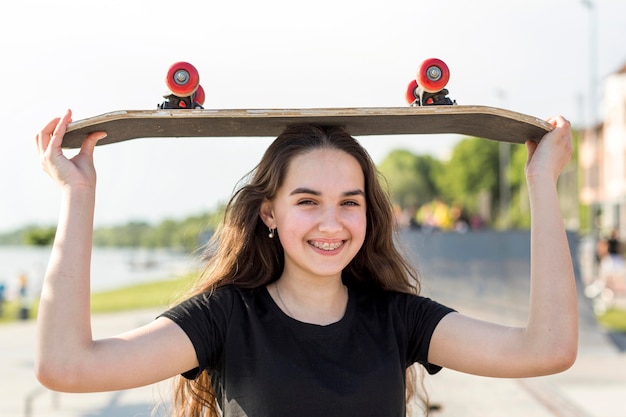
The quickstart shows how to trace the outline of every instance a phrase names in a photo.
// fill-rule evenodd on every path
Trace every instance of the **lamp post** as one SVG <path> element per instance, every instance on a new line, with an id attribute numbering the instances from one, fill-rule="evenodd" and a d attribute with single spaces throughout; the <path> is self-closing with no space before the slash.
<path id="1" fill-rule="evenodd" d="M 589 88 L 587 100 L 587 109 L 588 113 L 587 128 L 588 138 L 595 144 L 597 144 L 597 135 L 598 133 L 596 128 L 597 108 L 599 101 L 597 90 L 598 47 L 598 35 L 597 0 L 581 0 L 582 5 L 588 10 L 589 14 L 589 80 Z M 599 237 L 599 227 L 598 223 L 600 214 L 601 201 L 596 200 L 591 202 L 589 209 L 589 227 L 592 239 L 595 243 Z M 594 271 L 597 266 L 594 261 Z M 601 183 L 594 186 L 601 186 Z"/>
<path id="2" fill-rule="evenodd" d="M 589 13 L 589 89 L 587 102 L 588 116 L 588 126 L 591 130 L 596 122 L 597 115 L 596 108 L 598 104 L 597 81 L 597 69 L 598 63 L 597 50 L 598 36 L 597 13 L 596 3 L 591 0 L 581 0 L 582 5 L 588 9 Z"/>

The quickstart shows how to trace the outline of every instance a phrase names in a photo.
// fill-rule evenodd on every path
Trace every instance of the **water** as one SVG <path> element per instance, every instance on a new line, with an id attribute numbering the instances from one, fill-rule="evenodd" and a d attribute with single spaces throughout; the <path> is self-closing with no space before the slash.
<path id="1" fill-rule="evenodd" d="M 100 248 L 93 248 L 91 271 L 91 284 L 92 292 L 118 288 L 139 283 L 166 279 L 181 275 L 198 267 L 197 260 L 190 255 L 167 249 Z M 9 297 L 14 296 L 17 291 L 19 276 L 23 274 L 28 278 L 28 290 L 33 296 L 39 293 L 51 251 L 51 247 L 9 246 L 0 246 L 0 283 L 4 283 Z"/>

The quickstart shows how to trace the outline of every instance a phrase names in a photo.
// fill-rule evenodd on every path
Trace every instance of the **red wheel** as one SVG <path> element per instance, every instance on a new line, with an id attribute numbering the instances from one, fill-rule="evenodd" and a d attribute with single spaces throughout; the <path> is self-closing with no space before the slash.
<path id="1" fill-rule="evenodd" d="M 169 90 L 175 95 L 181 97 L 187 97 L 193 94 L 199 86 L 199 74 L 196 68 L 192 64 L 185 62 L 177 62 L 169 68 L 166 79 L 166 84 Z"/>
<path id="2" fill-rule="evenodd" d="M 194 102 L 200 105 L 201 107 L 204 103 L 205 99 L 205 92 L 202 86 L 200 85 L 198 85 L 198 87 L 195 93 Z"/>
<path id="3" fill-rule="evenodd" d="M 418 86 L 417 81 L 413 80 L 408 84 L 406 92 L 405 97 L 406 100 L 409 105 L 413 104 L 418 97 L 416 95 L 416 90 Z"/>
<path id="4" fill-rule="evenodd" d="M 416 78 L 417 82 L 425 92 L 434 93 L 441 91 L 446 85 L 449 79 L 450 75 L 448 67 L 442 60 L 435 58 L 424 60 L 418 69 Z"/>

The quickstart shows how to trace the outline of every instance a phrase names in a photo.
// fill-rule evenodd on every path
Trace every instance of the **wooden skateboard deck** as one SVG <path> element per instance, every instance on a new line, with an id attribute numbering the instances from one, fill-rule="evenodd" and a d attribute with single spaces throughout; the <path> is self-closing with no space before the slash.
<path id="1" fill-rule="evenodd" d="M 107 137 L 99 141 L 98 146 L 139 138 L 233 137 L 277 137 L 288 125 L 309 124 L 344 126 L 353 136 L 386 135 L 457 134 L 513 143 L 522 143 L 529 139 L 537 141 L 554 128 L 547 122 L 532 116 L 494 107 L 457 105 L 430 106 L 379 108 L 322 108 L 300 109 L 169 109 L 116 111 L 73 122 L 69 125 L 63 141 L 63 148 L 78 148 L 87 134 L 97 131 L 107 131 Z"/>

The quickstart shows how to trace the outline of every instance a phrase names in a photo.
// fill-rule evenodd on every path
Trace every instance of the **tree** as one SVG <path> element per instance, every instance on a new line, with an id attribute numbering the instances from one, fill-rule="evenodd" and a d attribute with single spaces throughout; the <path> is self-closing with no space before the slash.
<path id="1" fill-rule="evenodd" d="M 441 163 L 437 160 L 430 156 L 420 155 L 416 155 L 407 150 L 393 150 L 381 163 L 378 168 L 387 181 L 390 195 L 393 202 L 403 208 L 407 208 L 412 207 L 416 208 L 429 201 L 435 198 L 438 194 L 435 178 L 436 172 L 440 169 Z"/>
<path id="2" fill-rule="evenodd" d="M 509 185 L 511 188 L 511 199 L 508 211 L 508 216 L 511 227 L 518 228 L 530 228 L 530 207 L 528 199 L 528 194 L 526 186 L 525 168 L 527 157 L 527 151 L 524 145 L 512 146 L 512 151 L 508 175 L 509 181 Z"/>
<path id="3" fill-rule="evenodd" d="M 56 232 L 56 227 L 30 227 L 25 230 L 24 235 L 24 241 L 27 245 L 42 246 L 47 246 L 53 243 Z"/>
<path id="4" fill-rule="evenodd" d="M 438 188 L 444 200 L 450 204 L 461 207 L 470 212 L 479 213 L 484 217 L 490 213 L 494 212 L 493 202 L 498 201 L 499 193 L 498 183 L 499 179 L 499 157 L 498 142 L 476 138 L 468 138 L 459 142 L 453 149 L 450 159 L 444 163 L 436 179 Z M 482 206 L 486 201 L 489 206 L 486 211 Z"/>

